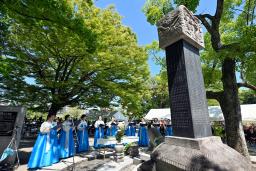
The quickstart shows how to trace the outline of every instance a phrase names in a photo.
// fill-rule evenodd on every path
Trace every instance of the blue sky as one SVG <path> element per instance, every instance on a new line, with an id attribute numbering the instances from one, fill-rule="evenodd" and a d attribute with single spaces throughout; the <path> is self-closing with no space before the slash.
<path id="1" fill-rule="evenodd" d="M 158 37 L 156 27 L 151 25 L 147 22 L 146 18 L 142 10 L 145 0 L 96 0 L 95 2 L 96 6 L 100 7 L 101 8 L 105 8 L 110 5 L 114 5 L 117 11 L 123 18 L 122 20 L 124 25 L 128 26 L 129 27 L 136 33 L 138 40 L 139 45 L 145 45 L 150 43 L 154 40 L 158 40 Z M 197 13 L 207 13 L 214 14 L 216 6 L 216 0 L 201 0 L 198 8 L 197 9 Z M 158 73 L 160 69 L 160 67 L 154 64 L 153 60 L 149 58 L 149 63 L 151 74 L 154 75 Z"/>

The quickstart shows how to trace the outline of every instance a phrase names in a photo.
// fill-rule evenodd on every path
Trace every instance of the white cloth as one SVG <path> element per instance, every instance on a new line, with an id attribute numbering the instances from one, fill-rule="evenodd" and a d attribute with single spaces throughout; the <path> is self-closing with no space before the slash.
<path id="1" fill-rule="evenodd" d="M 117 125 L 117 122 L 113 122 L 111 121 L 106 124 L 110 127 L 111 127 L 111 124 L 114 123 Z"/>
<path id="2" fill-rule="evenodd" d="M 79 131 L 82 131 L 82 145 L 84 141 L 84 133 L 85 129 L 87 126 L 87 122 L 82 120 L 81 120 L 77 127 Z"/>
<path id="3" fill-rule="evenodd" d="M 57 122 L 52 122 L 52 128 L 56 127 L 57 126 Z"/>
<path id="4" fill-rule="evenodd" d="M 81 131 L 85 129 L 86 126 L 87 128 L 87 122 L 85 121 L 80 121 L 80 122 L 77 127 L 79 131 L 80 130 Z"/>
<path id="5" fill-rule="evenodd" d="M 64 121 L 62 125 L 63 130 L 66 132 L 65 143 L 65 148 L 67 151 L 69 144 L 69 134 L 71 126 L 71 122 L 69 121 Z"/>
<path id="6" fill-rule="evenodd" d="M 45 123 L 44 121 L 41 125 L 40 130 L 41 133 L 49 133 L 52 126 L 52 123 L 47 121 Z"/>
<path id="7" fill-rule="evenodd" d="M 52 123 L 47 121 L 45 122 L 43 122 L 40 128 L 40 132 L 47 135 L 46 146 L 46 152 L 48 152 L 49 151 L 51 146 L 50 141 L 50 130 L 52 127 Z"/>
<path id="8" fill-rule="evenodd" d="M 105 123 L 101 120 L 97 120 L 94 125 L 96 129 L 97 128 L 98 128 L 100 124 L 104 125 Z"/>

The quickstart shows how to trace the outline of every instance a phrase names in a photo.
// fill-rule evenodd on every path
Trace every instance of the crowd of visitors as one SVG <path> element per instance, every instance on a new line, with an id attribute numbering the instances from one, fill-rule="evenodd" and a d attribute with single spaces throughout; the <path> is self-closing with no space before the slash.
<path id="1" fill-rule="evenodd" d="M 253 124 L 248 125 L 247 123 L 247 125 L 243 125 L 243 129 L 245 137 L 245 139 L 248 145 L 252 146 L 256 145 L 256 126 Z M 223 122 L 214 122 L 212 125 L 212 132 L 214 136 L 219 136 L 221 137 L 223 142 L 225 143 L 226 142 L 225 127 L 225 123 Z"/>
<path id="2" fill-rule="evenodd" d="M 256 126 L 252 124 L 253 125 L 248 125 L 250 126 L 246 125 L 244 126 L 244 130 L 245 138 L 248 144 L 251 145 L 256 145 Z"/>

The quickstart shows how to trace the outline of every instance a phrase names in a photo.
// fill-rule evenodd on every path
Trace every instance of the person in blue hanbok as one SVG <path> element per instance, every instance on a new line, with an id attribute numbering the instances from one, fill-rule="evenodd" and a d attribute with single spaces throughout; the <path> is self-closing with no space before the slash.
<path id="1" fill-rule="evenodd" d="M 164 135 L 169 136 L 173 136 L 173 132 L 171 122 L 170 124 L 170 120 L 169 118 L 166 122 L 166 134 Z"/>
<path id="2" fill-rule="evenodd" d="M 43 167 L 52 165 L 55 161 L 54 158 L 54 154 L 52 140 L 51 132 L 52 128 L 52 123 L 56 116 L 56 115 L 49 114 L 47 117 L 47 121 L 42 123 L 41 127 L 40 128 L 40 132 L 38 136 L 29 159 L 28 166 L 29 169 L 41 168 Z"/>
<path id="3" fill-rule="evenodd" d="M 138 145 L 143 147 L 147 147 L 149 143 L 147 128 L 147 125 L 143 117 L 141 123 L 140 121 L 140 126 L 138 134 L 139 138 L 139 140 Z"/>
<path id="4" fill-rule="evenodd" d="M 75 149 L 74 145 L 73 130 L 74 128 L 72 127 L 73 125 L 70 115 L 66 115 L 65 117 L 65 121 L 62 123 L 62 127 L 60 135 L 59 143 L 60 153 L 60 158 L 67 158 L 74 155 Z"/>
<path id="5" fill-rule="evenodd" d="M 114 116 L 113 118 L 112 116 L 112 120 L 109 124 L 110 134 L 110 136 L 115 136 L 116 134 L 118 129 L 117 128 L 117 123 Z"/>
<path id="6" fill-rule="evenodd" d="M 107 118 L 104 118 L 104 125 L 105 123 L 104 132 L 105 137 L 106 136 L 110 136 L 110 127 L 108 123 L 107 125 Z"/>
<path id="7" fill-rule="evenodd" d="M 86 115 L 82 115 L 81 118 L 80 122 L 77 127 L 78 133 L 78 146 L 77 151 L 80 152 L 84 152 L 89 150 L 89 146 L 88 131 L 88 127 L 87 123 L 85 119 L 86 119 Z"/>
<path id="8" fill-rule="evenodd" d="M 135 136 L 136 130 L 135 122 L 129 121 L 128 125 L 127 126 L 126 132 L 126 136 Z"/>
<path id="9" fill-rule="evenodd" d="M 58 137 L 58 133 L 57 133 L 60 129 L 60 127 L 58 127 L 57 122 L 52 122 L 52 127 L 50 128 L 52 128 L 50 132 L 51 136 L 51 142 L 53 149 L 54 156 L 53 161 L 53 163 L 57 163 L 59 160 L 60 155 L 59 154 L 59 150 Z"/>
<path id="10" fill-rule="evenodd" d="M 159 132 L 160 134 L 160 124 L 157 118 L 154 118 L 153 123 L 154 128 L 156 128 Z"/>
<path id="11" fill-rule="evenodd" d="M 99 148 L 100 146 L 97 142 L 99 138 L 104 138 L 104 130 L 105 124 L 102 120 L 102 118 L 100 115 L 98 119 L 95 123 L 94 126 L 95 126 L 94 141 L 94 148 Z"/>

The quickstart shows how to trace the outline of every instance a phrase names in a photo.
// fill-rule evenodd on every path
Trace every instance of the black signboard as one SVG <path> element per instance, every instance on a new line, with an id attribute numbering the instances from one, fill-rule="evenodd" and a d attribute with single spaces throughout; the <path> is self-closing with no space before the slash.
<path id="1" fill-rule="evenodd" d="M 12 136 L 12 132 L 14 128 L 16 119 L 18 112 L 6 112 L 0 111 L 0 136 Z"/>

